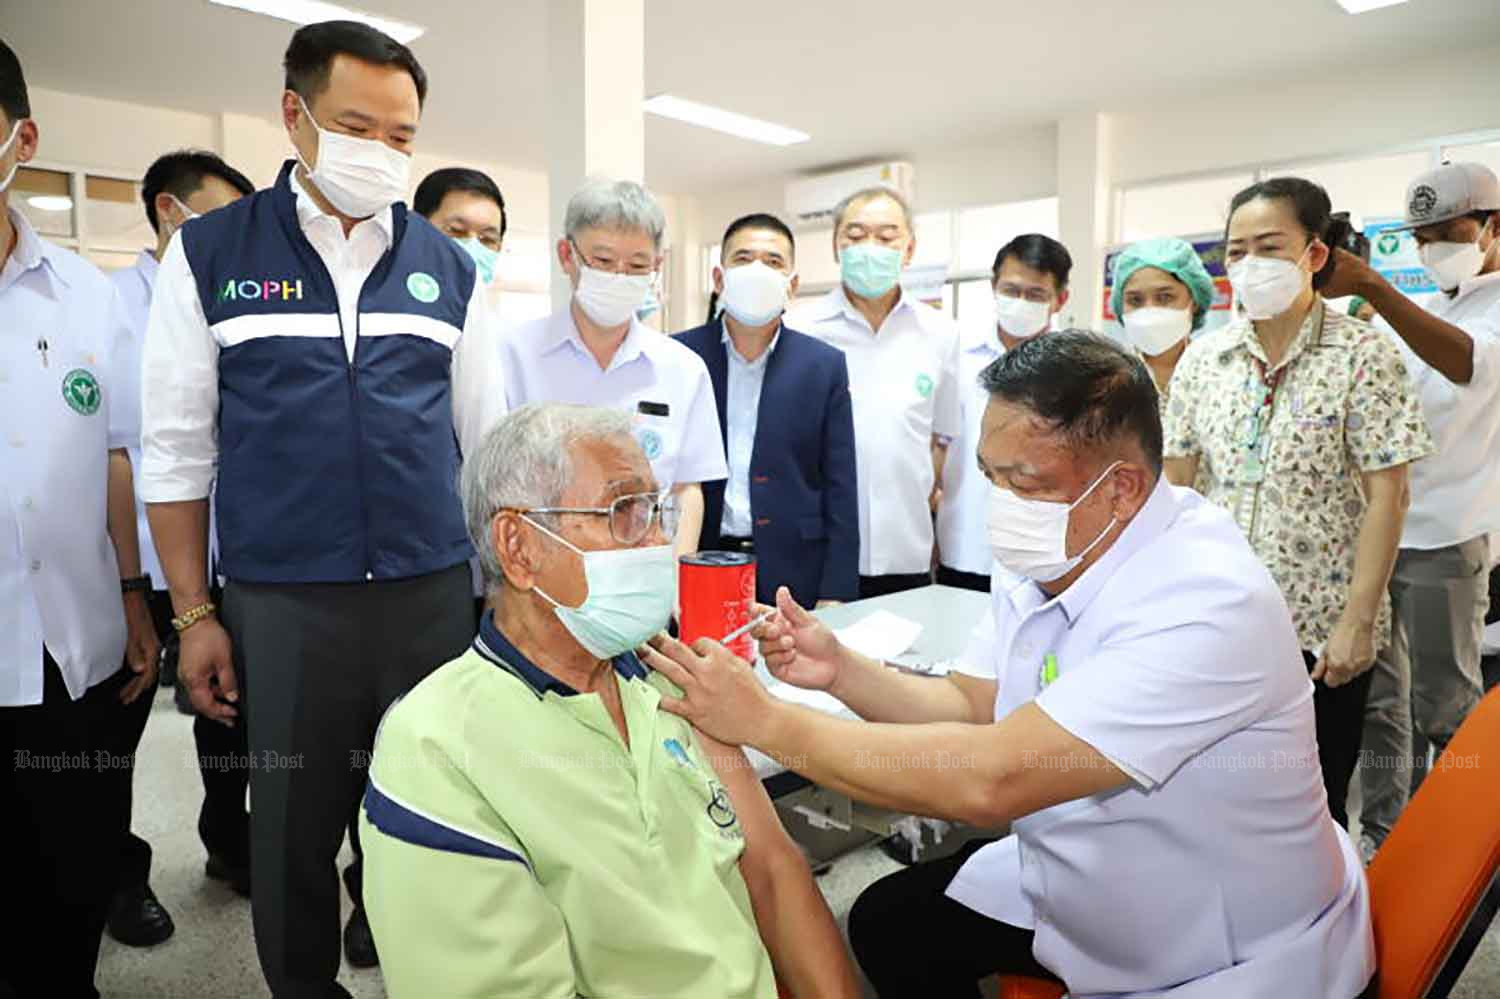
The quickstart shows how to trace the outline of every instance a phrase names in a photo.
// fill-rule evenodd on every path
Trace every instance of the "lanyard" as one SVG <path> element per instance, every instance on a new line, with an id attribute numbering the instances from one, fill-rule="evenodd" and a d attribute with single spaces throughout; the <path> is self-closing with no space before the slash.
<path id="1" fill-rule="evenodd" d="M 1277 392 L 1285 378 L 1290 365 L 1285 364 L 1268 374 L 1265 363 L 1258 358 L 1251 356 L 1256 370 L 1261 391 L 1261 400 L 1249 420 L 1249 426 L 1245 447 L 1252 449 L 1262 448 L 1262 438 L 1268 433 Z"/>

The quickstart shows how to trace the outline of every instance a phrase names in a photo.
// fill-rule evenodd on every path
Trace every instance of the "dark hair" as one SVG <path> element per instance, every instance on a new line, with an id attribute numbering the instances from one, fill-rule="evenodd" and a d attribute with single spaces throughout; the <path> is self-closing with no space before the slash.
<path id="1" fill-rule="evenodd" d="M 413 211 L 426 218 L 431 218 L 448 194 L 455 191 L 470 192 L 488 198 L 496 203 L 501 212 L 500 234 L 503 239 L 508 225 L 505 202 L 500 189 L 488 175 L 475 169 L 460 167 L 449 167 L 436 170 L 427 175 L 418 186 L 413 197 Z"/>
<path id="2" fill-rule="evenodd" d="M 1224 234 L 1227 240 L 1229 223 L 1239 208 L 1256 199 L 1283 200 L 1289 203 L 1300 227 L 1304 230 L 1309 242 L 1317 240 L 1326 242 L 1332 215 L 1332 204 L 1327 192 L 1321 185 L 1303 178 L 1286 176 L 1273 178 L 1253 184 L 1237 193 L 1231 201 Z M 1312 278 L 1314 290 L 1323 287 L 1332 275 L 1335 259 L 1330 253 L 1329 262 Z"/>
<path id="3" fill-rule="evenodd" d="M 1012 258 L 1029 267 L 1052 276 L 1058 292 L 1067 289 L 1073 261 L 1068 251 L 1058 240 L 1038 233 L 1017 236 L 1004 245 L 997 253 L 992 268 L 992 275 L 997 278 L 1005 261 Z"/>
<path id="4" fill-rule="evenodd" d="M 142 181 L 142 198 L 147 219 L 154 231 L 160 231 L 155 202 L 158 194 L 166 192 L 183 201 L 201 188 L 206 177 L 216 177 L 233 187 L 242 195 L 253 194 L 254 186 L 250 180 L 213 153 L 199 150 L 181 150 L 160 156 L 148 169 Z"/>
<path id="5" fill-rule="evenodd" d="M 0 109 L 4 112 L 12 127 L 20 120 L 31 116 L 28 90 L 20 62 L 13 50 L 0 38 Z M 0 137 L 0 141 L 10 137 Z"/>
<path id="6" fill-rule="evenodd" d="M 411 50 L 379 30 L 362 23 L 344 20 L 335 20 L 305 25 L 294 33 L 284 56 L 285 87 L 301 96 L 308 105 L 327 87 L 334 58 L 342 53 L 378 66 L 396 66 L 406 70 L 415 82 L 420 104 L 424 102 L 427 90 L 427 76 Z"/>
<path id="7" fill-rule="evenodd" d="M 785 237 L 795 255 L 795 238 L 790 228 L 780 218 L 768 213 L 753 213 L 741 217 L 729 224 L 724 233 L 721 242 L 721 247 L 727 246 L 732 236 L 741 231 L 749 229 L 767 229 Z"/>
<path id="8" fill-rule="evenodd" d="M 1099 449 L 1124 435 L 1136 440 L 1154 473 L 1161 473 L 1163 437 L 1156 386 L 1141 360 L 1108 337 L 1076 328 L 1031 338 L 1006 351 L 980 373 L 980 384 L 991 396 L 1024 406 L 1065 436 L 1078 449 Z"/>

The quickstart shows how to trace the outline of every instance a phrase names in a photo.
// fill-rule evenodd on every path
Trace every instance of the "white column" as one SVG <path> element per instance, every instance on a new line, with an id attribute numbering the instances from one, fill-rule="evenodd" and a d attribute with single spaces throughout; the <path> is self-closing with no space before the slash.
<path id="1" fill-rule="evenodd" d="M 1064 310 L 1065 325 L 1088 329 L 1101 328 L 1104 251 L 1113 239 L 1113 123 L 1110 116 L 1093 111 L 1067 115 L 1058 122 L 1057 175 L 1060 238 L 1073 258 L 1070 302 Z"/>
<path id="2" fill-rule="evenodd" d="M 644 0 L 547 0 L 547 147 L 551 243 L 561 236 L 566 203 L 586 177 L 644 180 Z M 571 293 L 567 281 L 559 277 L 551 283 L 554 308 L 565 308 Z"/>

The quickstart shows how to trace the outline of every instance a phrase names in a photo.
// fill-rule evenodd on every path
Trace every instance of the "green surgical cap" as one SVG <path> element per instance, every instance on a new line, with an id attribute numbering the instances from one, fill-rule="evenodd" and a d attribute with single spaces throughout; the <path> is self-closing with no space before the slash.
<path id="1" fill-rule="evenodd" d="M 1146 267 L 1157 268 L 1173 276 L 1188 288 L 1195 302 L 1193 330 L 1200 329 L 1214 301 L 1215 289 L 1214 283 L 1192 245 L 1176 237 L 1140 241 L 1132 244 L 1116 257 L 1112 279 L 1111 309 L 1116 318 L 1122 315 L 1124 289 L 1131 276 L 1137 271 Z"/>

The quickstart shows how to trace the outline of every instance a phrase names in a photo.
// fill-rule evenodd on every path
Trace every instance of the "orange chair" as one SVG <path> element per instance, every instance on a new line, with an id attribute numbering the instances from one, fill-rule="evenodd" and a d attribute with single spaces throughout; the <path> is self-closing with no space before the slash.
<path id="1" fill-rule="evenodd" d="M 999 983 L 998 999 L 1061 999 L 1065 994 L 1064 986 L 1047 980 L 1018 976 L 1001 976 Z"/>
<path id="2" fill-rule="evenodd" d="M 1366 994 L 1373 999 L 1446 999 L 1500 907 L 1500 743 L 1500 689 L 1490 692 L 1471 713 L 1406 808 L 1368 868 L 1379 979 Z M 1066 993 L 1062 986 L 1036 979 L 1009 977 L 1001 979 L 999 999 L 1058 999 Z"/>
<path id="3" fill-rule="evenodd" d="M 1500 689 L 1485 696 L 1460 728 L 1395 825 L 1368 868 L 1378 966 L 1378 984 L 1366 994 L 1379 999 L 1446 998 L 1500 906 L 1500 755 Z"/>

